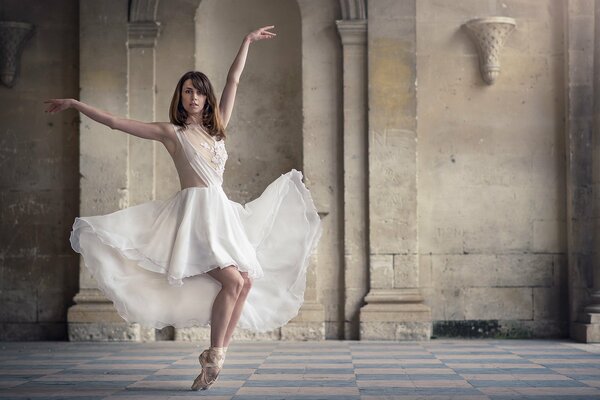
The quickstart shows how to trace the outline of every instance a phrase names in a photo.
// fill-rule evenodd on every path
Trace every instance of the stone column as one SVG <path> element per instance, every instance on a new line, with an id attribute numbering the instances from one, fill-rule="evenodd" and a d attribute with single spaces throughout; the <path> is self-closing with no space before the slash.
<path id="1" fill-rule="evenodd" d="M 567 28 L 570 35 L 568 40 L 569 70 L 573 69 L 568 76 L 570 98 L 568 111 L 569 123 L 568 143 L 571 144 L 568 175 L 572 178 L 569 184 L 569 199 L 576 208 L 572 207 L 569 217 L 571 224 L 569 232 L 573 234 L 573 240 L 569 240 L 569 262 L 571 298 L 579 301 L 575 304 L 580 311 L 577 316 L 577 321 L 571 325 L 571 335 L 574 339 L 584 342 L 600 342 L 600 176 L 600 39 L 600 0 L 595 0 L 593 21 L 585 12 L 572 3 L 567 11 L 571 25 Z M 582 73 L 574 68 L 578 60 L 581 66 L 587 64 L 580 59 L 585 57 L 589 61 L 589 49 L 593 42 L 593 70 L 586 79 L 577 75 Z M 584 88 L 579 94 L 571 89 L 581 80 Z M 585 117 L 593 124 L 577 125 L 577 118 Z M 587 39 L 577 47 L 572 46 L 579 36 Z M 593 99 L 593 110 L 586 107 L 578 109 L 576 105 L 591 104 Z M 581 45 L 588 47 L 588 54 L 577 54 L 582 50 Z M 575 37 L 575 30 L 580 35 Z M 581 24 L 582 20 L 589 24 Z M 577 186 L 583 186 L 583 191 Z M 583 308 L 578 303 L 583 303 Z"/>
<path id="2" fill-rule="evenodd" d="M 156 41 L 159 34 L 159 24 L 155 21 L 133 21 L 128 24 L 128 92 L 129 118 L 150 122 L 155 119 L 155 90 L 156 82 L 155 59 L 155 51 Z M 130 205 L 134 205 L 155 199 L 156 193 L 156 142 L 128 135 L 129 161 L 129 187 Z"/>
<path id="3" fill-rule="evenodd" d="M 116 115 L 126 115 L 127 103 L 127 28 L 128 0 L 108 2 L 82 1 L 80 5 L 80 99 Z M 93 121 L 82 115 L 80 129 L 80 170 L 81 176 L 80 215 L 101 215 L 129 206 L 128 182 L 128 136 L 120 132 L 114 131 Z M 100 292 L 94 279 L 81 260 L 80 275 L 80 292 L 74 297 L 75 305 L 68 310 L 69 339 L 73 341 L 84 340 L 145 340 L 145 333 L 138 324 L 129 325 L 118 315 L 112 303 Z"/>
<path id="4" fill-rule="evenodd" d="M 329 46 L 331 42 L 326 36 L 332 35 L 331 26 L 333 10 L 330 4 L 312 0 L 298 0 L 302 21 L 302 97 L 303 129 L 302 144 L 302 167 L 306 184 L 311 194 L 322 222 L 323 232 L 316 254 L 311 258 L 307 273 L 307 284 L 303 303 L 298 316 L 281 328 L 281 340 L 322 340 L 326 338 L 326 325 L 327 314 L 321 300 L 323 292 L 319 285 L 324 269 L 335 269 L 334 265 L 330 264 L 331 256 L 328 252 L 332 245 L 329 241 L 334 237 L 332 226 L 337 220 L 336 211 L 330 202 L 331 195 L 329 182 L 335 182 L 336 172 L 335 159 L 331 160 L 331 152 L 334 147 L 329 140 L 331 132 L 336 130 L 336 119 L 331 117 L 336 114 L 335 86 L 337 82 L 331 79 L 330 69 L 335 59 L 335 53 Z"/>
<path id="5" fill-rule="evenodd" d="M 423 299 L 418 283 L 417 182 L 416 152 L 417 130 L 416 105 L 417 99 L 416 72 L 416 0 L 403 0 L 394 2 L 368 2 L 369 138 L 369 202 L 370 292 L 365 298 L 366 304 L 360 311 L 360 338 L 370 340 L 428 340 L 431 335 L 431 309 L 423 304 Z"/>
<path id="6" fill-rule="evenodd" d="M 155 84 L 155 68 L 154 49 L 158 32 L 158 23 L 149 20 L 155 16 L 157 3 L 153 1 L 146 2 L 134 1 L 128 11 L 128 1 L 119 1 L 104 3 L 86 2 L 80 5 L 80 68 L 81 100 L 117 115 L 148 121 L 154 120 Z M 155 194 L 155 143 L 115 131 L 82 117 L 80 133 L 81 204 L 80 215 L 100 215 L 153 199 Z M 155 339 L 155 330 L 135 324 L 128 324 L 118 315 L 113 305 L 98 289 L 95 281 L 82 264 L 80 276 L 80 291 L 74 299 L 77 304 L 69 309 L 68 315 L 70 340 L 119 340 L 146 341 Z"/>
<path id="7" fill-rule="evenodd" d="M 367 72 L 367 21 L 364 17 L 359 19 L 346 19 L 336 21 L 343 48 L 343 105 L 344 109 L 343 146 L 343 163 L 344 185 L 343 193 L 344 243 L 344 339 L 355 340 L 359 339 L 359 314 L 363 299 L 368 290 L 368 280 L 367 269 L 368 265 L 367 220 L 367 122 L 367 86 L 366 82 Z"/>

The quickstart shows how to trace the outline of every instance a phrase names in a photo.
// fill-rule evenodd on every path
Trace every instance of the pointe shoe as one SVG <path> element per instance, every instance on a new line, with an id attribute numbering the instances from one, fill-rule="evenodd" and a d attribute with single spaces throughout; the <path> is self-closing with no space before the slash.
<path id="1" fill-rule="evenodd" d="M 212 347 L 200 353 L 199 359 L 202 369 L 201 373 L 196 378 L 193 383 L 191 389 L 195 391 L 200 389 L 205 390 L 211 387 L 217 380 L 220 372 L 224 363 L 224 353 L 223 348 Z"/>
<path id="2" fill-rule="evenodd" d="M 201 366 L 203 369 L 207 362 L 206 360 L 209 349 L 205 349 L 199 356 L 198 358 Z M 223 358 L 221 362 L 224 363 L 226 355 L 227 349 L 227 347 L 223 347 L 223 354 L 222 356 Z"/>

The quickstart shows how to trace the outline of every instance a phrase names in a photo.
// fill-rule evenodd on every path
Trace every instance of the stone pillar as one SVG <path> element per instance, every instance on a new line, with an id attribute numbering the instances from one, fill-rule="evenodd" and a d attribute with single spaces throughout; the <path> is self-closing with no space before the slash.
<path id="1" fill-rule="evenodd" d="M 127 26 L 128 0 L 109 2 L 80 1 L 80 100 L 117 115 L 124 115 L 127 108 Z M 128 139 L 126 135 L 99 124 L 82 115 L 80 129 L 80 170 L 81 176 L 80 215 L 102 215 L 129 205 L 127 165 L 128 161 Z M 80 290 L 73 300 L 77 303 L 68 310 L 69 339 L 73 341 L 86 340 L 141 340 L 145 338 L 140 326 L 127 324 L 117 313 L 113 305 L 99 290 L 95 281 L 81 260 L 80 273 Z"/>
<path id="2" fill-rule="evenodd" d="M 416 0 L 403 0 L 394 2 L 368 2 L 369 140 L 369 203 L 370 291 L 365 300 L 367 304 L 360 310 L 360 338 L 370 340 L 428 340 L 431 335 L 431 309 L 425 305 L 418 284 L 417 181 L 417 135 L 416 104 L 417 100 L 416 71 Z"/>
<path id="3" fill-rule="evenodd" d="M 155 88 L 156 84 L 155 55 L 156 40 L 159 34 L 159 24 L 155 21 L 133 21 L 128 24 L 128 94 L 129 118 L 150 122 L 155 119 Z M 156 199 L 156 142 L 128 135 L 129 161 L 129 186 L 130 206 Z"/>
<path id="4" fill-rule="evenodd" d="M 579 37 L 587 38 L 581 45 L 593 46 L 593 70 L 583 82 L 586 89 L 578 95 L 586 94 L 585 97 L 576 98 L 577 93 L 571 91 L 573 81 L 577 82 L 578 77 L 574 62 L 585 65 L 574 56 L 587 57 L 583 54 L 577 54 L 582 48 L 570 47 L 577 38 L 574 34 L 568 39 L 569 61 L 569 68 L 575 71 L 569 75 L 569 93 L 573 95 L 571 101 L 575 104 L 593 103 L 593 109 L 583 108 L 588 121 L 593 122 L 578 130 L 574 120 L 569 124 L 570 142 L 579 146 L 570 148 L 577 153 L 570 153 L 572 165 L 567 172 L 578 181 L 569 184 L 569 199 L 579 208 L 573 208 L 569 220 L 577 223 L 573 230 L 575 234 L 573 239 L 581 239 L 573 243 L 570 239 L 569 245 L 574 244 L 575 249 L 569 248 L 571 280 L 571 289 L 575 291 L 572 296 L 585 306 L 578 305 L 580 311 L 577 316 L 577 321 L 571 325 L 571 335 L 574 339 L 584 342 L 600 342 L 600 176 L 600 39 L 600 0 L 595 0 L 593 22 L 589 17 L 589 9 L 586 19 L 588 23 L 587 30 L 578 23 L 582 22 L 575 19 L 579 13 L 584 19 L 586 14 L 572 3 L 568 21 L 574 23 L 567 29 L 572 35 L 576 30 L 580 33 Z M 582 111 L 570 106 L 568 117 L 575 120 Z M 573 190 L 573 183 L 579 184 L 587 191 Z M 586 219 L 579 220 L 572 217 L 583 217 Z M 592 23 L 594 32 L 589 28 Z M 578 252 L 571 255 L 573 249 Z M 589 61 L 589 51 L 587 55 Z"/>
<path id="5" fill-rule="evenodd" d="M 150 121 L 154 118 L 154 89 L 155 85 L 154 48 L 158 30 L 157 22 L 147 22 L 147 13 L 156 12 L 156 2 L 146 2 L 134 1 L 128 11 L 128 0 L 109 2 L 82 1 L 80 7 L 80 70 L 81 100 L 117 115 L 126 116 L 129 104 L 129 116 L 135 119 Z M 80 132 L 81 215 L 100 215 L 154 198 L 154 173 L 147 173 L 153 170 L 155 153 L 154 143 L 107 128 L 82 116 Z M 113 305 L 97 288 L 96 282 L 82 263 L 80 271 L 80 290 L 73 300 L 77 303 L 68 310 L 69 338 L 73 341 L 85 340 L 110 341 L 147 341 L 155 339 L 155 330 L 135 324 L 128 324 L 119 316 Z M 128 15 L 133 22 L 128 24 Z"/>
<path id="6" fill-rule="evenodd" d="M 344 187 L 343 191 L 344 219 L 344 339 L 355 340 L 359 339 L 359 314 L 363 299 L 368 290 L 368 280 L 367 269 L 368 265 L 367 220 L 367 127 L 367 87 L 366 83 L 367 71 L 367 19 L 363 18 L 338 20 L 337 25 L 343 48 L 343 105 L 344 109 L 343 158 Z"/>
<path id="7" fill-rule="evenodd" d="M 337 182 L 340 176 L 337 154 L 339 123 L 338 94 L 339 82 L 337 72 L 339 68 L 336 41 L 336 34 L 332 28 L 332 23 L 339 15 L 334 3 L 315 0 L 297 0 L 301 16 L 302 38 L 302 167 L 306 184 L 311 194 L 322 222 L 323 232 L 316 254 L 311 260 L 307 274 L 307 287 L 305 293 L 305 301 L 298 316 L 281 329 L 281 339 L 299 339 L 322 340 L 326 338 L 341 338 L 339 315 L 339 290 L 343 290 L 340 275 L 337 242 L 340 211 L 337 206 L 338 192 Z"/>

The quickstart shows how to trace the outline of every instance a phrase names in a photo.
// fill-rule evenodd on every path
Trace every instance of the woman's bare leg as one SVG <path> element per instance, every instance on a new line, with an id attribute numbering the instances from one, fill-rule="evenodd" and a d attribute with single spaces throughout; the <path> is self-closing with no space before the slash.
<path id="1" fill-rule="evenodd" d="M 236 326 L 241 316 L 242 311 L 246 300 L 250 290 L 252 286 L 252 280 L 248 276 L 248 272 L 242 272 L 240 273 L 244 280 L 244 284 L 241 292 L 237 299 L 226 330 L 223 343 L 225 347 L 229 346 L 230 341 Z"/>
<path id="2" fill-rule="evenodd" d="M 224 340 L 227 328 L 238 299 L 243 290 L 244 284 L 244 280 L 235 266 L 230 266 L 222 269 L 216 268 L 207 273 L 221 283 L 222 287 L 214 300 L 211 313 L 211 347 L 224 347 Z"/>

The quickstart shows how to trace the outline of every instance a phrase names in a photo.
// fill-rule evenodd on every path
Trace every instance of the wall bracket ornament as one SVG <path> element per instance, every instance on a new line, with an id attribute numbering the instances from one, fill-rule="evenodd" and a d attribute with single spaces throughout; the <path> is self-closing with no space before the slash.
<path id="1" fill-rule="evenodd" d="M 33 25 L 25 22 L 4 21 L 0 21 L 0 82 L 9 88 L 14 85 L 16 77 L 18 73 L 20 58 L 23 47 L 26 41 L 30 37 L 33 32 Z"/>
<path id="2" fill-rule="evenodd" d="M 463 26 L 476 44 L 479 57 L 481 74 L 484 81 L 490 86 L 494 83 L 500 72 L 500 53 L 506 40 L 510 34 L 516 28 L 516 22 L 513 18 L 505 17 L 489 17 L 485 18 L 479 18 L 468 21 Z"/>

